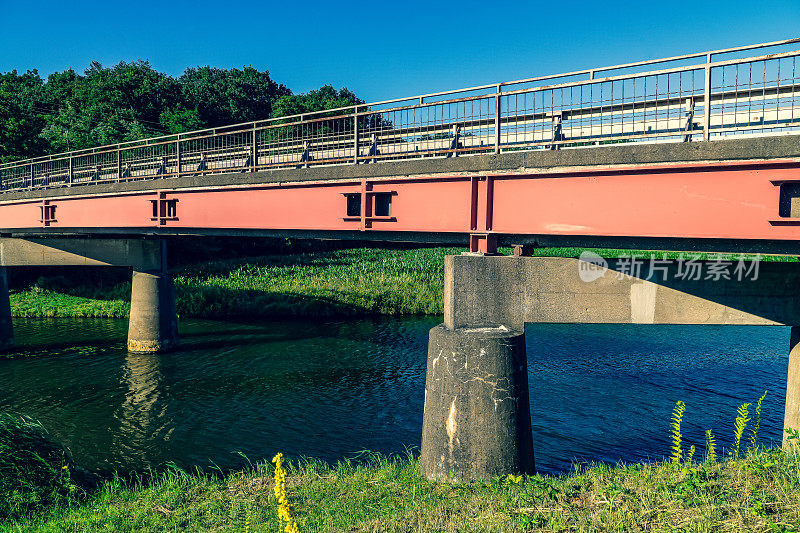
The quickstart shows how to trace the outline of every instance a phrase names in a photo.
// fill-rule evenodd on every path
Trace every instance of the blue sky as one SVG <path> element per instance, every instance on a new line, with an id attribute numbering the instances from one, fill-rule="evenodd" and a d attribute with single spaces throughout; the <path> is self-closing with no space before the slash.
<path id="1" fill-rule="evenodd" d="M 169 1 L 95 2 L 41 0 L 37 2 L 0 1 L 0 72 L 37 68 L 42 75 L 72 67 L 82 72 L 93 59 L 109 66 L 123 60 L 148 59 L 156 69 L 178 76 L 187 66 L 208 65 L 227 68 L 247 65 L 269 70 L 273 78 L 299 93 L 327 83 L 347 87 L 369 101 L 579 69 L 800 36 L 800 0 L 768 1 L 642 1 L 506 2 L 501 0 L 430 2 L 325 2 L 317 0 L 274 2 Z"/>

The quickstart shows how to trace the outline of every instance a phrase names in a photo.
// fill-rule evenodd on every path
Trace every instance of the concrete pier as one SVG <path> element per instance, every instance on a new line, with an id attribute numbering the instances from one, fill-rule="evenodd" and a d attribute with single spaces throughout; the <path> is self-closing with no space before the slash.
<path id="1" fill-rule="evenodd" d="M 534 464 L 526 354 L 523 331 L 499 327 L 459 328 L 451 330 L 443 324 L 430 330 L 420 463 L 423 474 L 430 480 L 457 482 L 479 479 L 489 479 L 497 475 L 534 473 Z"/>
<path id="2" fill-rule="evenodd" d="M 5 266 L 0 266 L 0 351 L 6 350 L 12 348 L 14 344 L 13 331 L 13 326 L 11 316 L 7 277 L 7 270 Z"/>
<path id="3" fill-rule="evenodd" d="M 704 275 L 685 276 L 686 263 L 679 261 L 641 262 L 650 268 L 634 269 L 626 259 L 517 257 L 468 254 L 445 257 L 444 302 L 444 323 L 430 332 L 421 459 L 422 473 L 431 480 L 465 480 L 534 471 L 525 347 L 522 334 L 525 323 L 708 324 L 737 325 L 800 325 L 800 309 L 795 295 L 800 291 L 800 269 L 797 263 L 765 262 L 750 266 L 750 276 L 734 269 L 747 261 L 726 263 L 731 270 L 724 276 L 713 275 L 720 262 L 696 260 L 695 265 Z M 800 326 L 792 327 L 786 399 L 785 427 L 800 430 Z"/>
<path id="4" fill-rule="evenodd" d="M 127 346 L 129 351 L 151 353 L 170 349 L 178 342 L 174 287 L 171 278 L 165 271 L 138 272 L 134 269 L 132 279 L 131 305 Z"/>
<path id="5" fill-rule="evenodd" d="M 784 429 L 792 429 L 800 431 L 800 326 L 794 326 L 791 328 L 790 341 L 790 348 L 788 368 L 784 423 Z M 789 441 L 788 434 L 784 431 L 783 438 L 783 448 L 787 451 L 790 447 L 800 445 L 800 441 Z"/>

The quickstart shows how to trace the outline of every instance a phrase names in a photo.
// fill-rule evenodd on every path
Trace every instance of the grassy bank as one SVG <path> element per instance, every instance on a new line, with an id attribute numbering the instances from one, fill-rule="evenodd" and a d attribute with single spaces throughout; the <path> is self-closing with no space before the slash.
<path id="1" fill-rule="evenodd" d="M 181 317 L 282 316 L 336 316 L 437 314 L 442 312 L 443 275 L 442 257 L 448 253 L 460 253 L 460 249 L 385 250 L 372 249 L 345 250 L 215 261 L 198 264 L 174 272 L 178 312 Z M 65 288 L 46 284 L 11 294 L 12 316 L 21 317 L 62 316 L 101 317 L 125 317 L 129 310 L 130 283 L 126 282 L 113 287 L 101 289 L 80 286 Z"/>
<path id="2" fill-rule="evenodd" d="M 561 477 L 534 476 L 457 485 L 431 483 L 418 474 L 418 464 L 414 459 L 374 457 L 362 462 L 345 461 L 333 466 L 313 460 L 289 466 L 286 481 L 288 499 L 301 532 L 343 531 L 354 532 L 403 531 L 437 532 L 474 531 L 796 531 L 800 528 L 800 464 L 797 457 L 777 450 L 765 450 L 734 462 L 684 465 L 662 464 L 586 468 Z M 84 500 L 69 506 L 60 505 L 42 514 L 6 524 L 6 531 L 70 532 L 87 531 L 281 531 L 273 488 L 273 465 L 261 462 L 248 471 L 217 477 L 174 470 L 134 482 L 117 479 L 105 482 Z"/>
<path id="3" fill-rule="evenodd" d="M 435 248 L 402 250 L 362 249 L 355 249 L 245 258 L 199 263 L 174 272 L 178 312 L 181 317 L 203 317 L 207 318 L 277 316 L 326 317 L 331 316 L 441 314 L 443 309 L 443 257 L 448 254 L 460 254 L 463 248 Z M 13 292 L 11 296 L 12 315 L 18 317 L 52 317 L 57 316 L 122 318 L 129 314 L 130 282 L 100 288 L 87 285 L 67 286 L 57 280 L 44 279 L 29 289 Z M 578 257 L 580 249 L 537 249 L 537 255 Z M 595 250 L 606 258 L 630 254 L 630 250 Z M 796 260 L 796 258 L 770 258 L 774 260 Z"/>

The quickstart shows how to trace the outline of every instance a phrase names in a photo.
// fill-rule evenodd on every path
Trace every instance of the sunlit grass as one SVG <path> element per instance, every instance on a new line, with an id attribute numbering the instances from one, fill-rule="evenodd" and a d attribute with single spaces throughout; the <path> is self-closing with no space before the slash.
<path id="1" fill-rule="evenodd" d="M 561 477 L 539 476 L 524 477 L 518 482 L 501 478 L 466 484 L 442 484 L 428 481 L 421 476 L 414 458 L 369 456 L 358 461 L 343 461 L 333 466 L 313 459 L 287 466 L 286 490 L 301 532 L 453 531 L 509 532 L 513 531 L 796 531 L 800 526 L 800 467 L 797 456 L 772 449 L 751 454 L 741 460 L 710 465 L 639 464 L 582 468 Z M 280 526 L 274 494 L 274 467 L 265 461 L 250 469 L 221 477 L 173 470 L 132 482 L 115 479 L 104 483 L 85 503 L 55 510 L 51 515 L 8 524 L 11 531 L 133 531 L 278 531 Z"/>

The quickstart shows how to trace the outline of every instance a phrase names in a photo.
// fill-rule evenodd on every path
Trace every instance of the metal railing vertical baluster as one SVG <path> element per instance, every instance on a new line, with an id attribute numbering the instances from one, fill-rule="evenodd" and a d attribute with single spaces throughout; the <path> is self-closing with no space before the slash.
<path id="1" fill-rule="evenodd" d="M 356 105 L 353 112 L 353 126 L 354 130 L 353 137 L 353 148 L 354 152 L 353 157 L 353 164 L 358 164 L 359 160 L 359 127 L 358 108 Z"/>
<path id="2" fill-rule="evenodd" d="M 118 144 L 118 146 L 116 152 L 116 170 L 117 182 L 121 181 L 122 175 L 122 164 L 121 151 Z"/>
<path id="3" fill-rule="evenodd" d="M 255 123 L 253 123 L 252 136 L 252 172 L 258 172 L 258 131 Z"/>
<path id="4" fill-rule="evenodd" d="M 181 145 L 181 140 L 179 134 L 176 143 L 176 177 L 180 177 L 182 170 Z"/>
<path id="5" fill-rule="evenodd" d="M 501 136 L 501 91 L 502 87 L 499 83 L 496 87 L 496 91 L 494 99 L 495 109 L 494 139 L 494 154 L 500 154 Z"/>
<path id="6" fill-rule="evenodd" d="M 705 111 L 703 121 L 703 140 L 706 141 L 710 140 L 710 127 L 711 105 L 711 60 L 712 54 L 710 53 L 706 55 L 706 63 L 704 69 L 704 103 Z"/>

